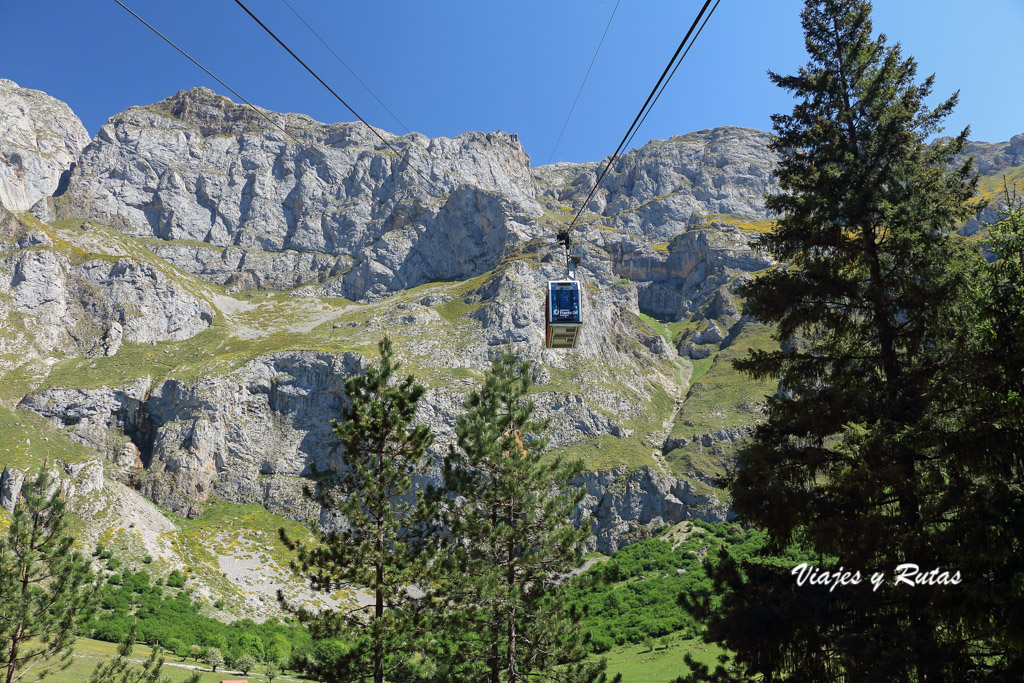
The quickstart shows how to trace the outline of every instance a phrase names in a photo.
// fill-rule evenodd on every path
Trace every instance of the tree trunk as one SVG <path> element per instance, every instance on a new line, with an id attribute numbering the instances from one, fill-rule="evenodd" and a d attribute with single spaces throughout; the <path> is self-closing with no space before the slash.
<path id="1" fill-rule="evenodd" d="M 12 637 L 10 655 L 6 679 L 6 683 L 11 683 L 14 679 L 15 667 L 20 644 L 20 629 L 13 639 Z"/>
<path id="2" fill-rule="evenodd" d="M 376 599 L 375 610 L 375 623 L 380 625 L 384 610 L 383 595 L 384 567 L 382 563 L 378 562 L 376 568 L 376 580 L 375 595 Z M 382 636 L 379 632 L 375 638 L 373 663 L 374 667 L 374 683 L 383 683 L 384 679 L 383 658 L 383 641 Z"/>
<path id="3" fill-rule="evenodd" d="M 508 683 L 513 683 L 517 682 L 516 659 L 516 639 L 517 641 L 515 599 L 510 599 L 507 626 L 507 665 Z M 514 595 L 515 581 L 515 566 L 514 562 L 515 542 L 515 534 L 511 532 L 507 544 L 508 565 L 507 574 L 507 583 L 510 596 Z M 514 499 L 509 502 L 508 523 L 510 531 L 514 529 L 514 515 L 515 503 Z"/>

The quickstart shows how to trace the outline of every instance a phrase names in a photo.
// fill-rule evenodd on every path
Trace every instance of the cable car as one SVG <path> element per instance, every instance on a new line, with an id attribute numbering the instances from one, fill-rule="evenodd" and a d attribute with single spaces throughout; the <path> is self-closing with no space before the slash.
<path id="1" fill-rule="evenodd" d="M 571 252 L 571 238 L 568 230 L 559 232 L 556 239 L 565 249 L 567 272 L 566 279 L 548 281 L 545 309 L 545 340 L 546 348 L 566 349 L 576 348 L 579 340 L 582 323 L 581 291 L 576 278 L 576 266 L 582 261 L 582 251 Z"/>
<path id="2" fill-rule="evenodd" d="M 546 348 L 575 348 L 578 342 L 582 325 L 580 289 L 578 282 L 569 279 L 549 281 L 546 302 Z"/>

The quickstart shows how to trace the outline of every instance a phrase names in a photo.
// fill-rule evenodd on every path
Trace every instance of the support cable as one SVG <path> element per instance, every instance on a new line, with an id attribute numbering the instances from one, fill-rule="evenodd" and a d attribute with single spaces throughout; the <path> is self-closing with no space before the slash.
<path id="1" fill-rule="evenodd" d="M 571 231 L 582 215 L 601 182 L 619 155 L 623 147 L 634 131 L 661 85 L 671 70 L 674 74 L 673 66 L 693 32 L 697 27 L 712 0 L 707 0 L 703 6 L 661 75 L 651 92 L 613 154 L 610 158 L 578 212 L 566 230 Z"/>
<path id="2" fill-rule="evenodd" d="M 617 0 L 616 4 L 610 17 L 581 84 L 564 122 L 561 130 L 547 162 L 550 164 L 556 150 L 564 133 L 587 80 L 605 39 L 621 0 Z"/>
<path id="3" fill-rule="evenodd" d="M 322 85 L 361 122 L 390 149 L 401 158 L 414 173 L 429 186 L 431 185 L 428 179 L 414 166 L 408 160 L 409 146 L 403 154 L 381 135 L 379 131 L 365 120 L 332 88 L 268 27 L 255 15 L 247 7 L 241 0 L 234 0 L 250 17 Z M 435 193 L 439 195 L 444 193 Z"/>
<path id="4" fill-rule="evenodd" d="M 403 123 L 354 71 L 331 47 L 325 40 L 287 0 L 281 0 L 288 8 L 324 46 L 349 72 L 366 90 L 387 112 L 399 125 L 407 134 L 412 131 Z"/>

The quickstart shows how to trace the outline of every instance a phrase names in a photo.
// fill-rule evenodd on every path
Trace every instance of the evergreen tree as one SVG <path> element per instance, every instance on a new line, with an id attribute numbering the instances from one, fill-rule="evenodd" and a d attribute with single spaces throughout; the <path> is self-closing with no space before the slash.
<path id="1" fill-rule="evenodd" d="M 97 665 L 89 678 L 89 683 L 170 683 L 170 678 L 162 674 L 162 667 L 165 661 L 163 657 L 159 656 L 158 648 L 153 648 L 149 657 L 141 666 L 135 666 L 130 658 L 136 642 L 136 629 L 134 625 L 129 633 L 119 644 L 117 657 Z M 199 672 L 194 672 L 191 677 L 187 679 L 188 683 L 199 683 Z"/>
<path id="2" fill-rule="evenodd" d="M 570 521 L 584 493 L 580 488 L 566 488 L 570 479 L 582 472 L 582 464 L 544 455 L 546 440 L 540 437 L 548 423 L 532 420 L 534 405 L 527 398 L 531 383 L 528 364 L 507 351 L 496 356 L 482 388 L 471 393 L 456 426 L 457 445 L 450 450 L 444 465 L 446 548 L 439 562 L 436 602 L 439 612 L 433 632 L 440 635 L 444 675 L 450 679 L 499 681 L 583 679 L 598 672 L 576 663 L 584 657 L 582 638 L 575 626 L 575 615 L 567 614 L 552 594 L 559 576 L 580 565 L 589 528 L 575 528 Z"/>
<path id="3" fill-rule="evenodd" d="M 37 477 L 25 482 L 5 537 L 0 538 L 0 662 L 6 683 L 17 681 L 30 671 L 40 679 L 53 670 L 60 670 L 70 665 L 77 621 L 88 617 L 95 605 L 96 593 L 88 560 L 73 548 L 74 540 L 67 530 L 66 508 L 62 490 L 43 467 Z"/>
<path id="4" fill-rule="evenodd" d="M 318 473 L 318 489 L 310 494 L 323 510 L 341 522 L 340 528 L 328 531 L 316 530 L 317 542 L 314 546 L 291 541 L 281 530 L 283 542 L 298 553 L 292 570 L 309 580 L 313 589 L 328 593 L 355 585 L 368 587 L 374 598 L 367 615 L 364 610 L 314 613 L 304 609 L 295 610 L 300 619 L 310 625 L 316 637 L 345 636 L 353 647 L 342 663 L 347 672 L 338 672 L 338 679 L 371 677 L 377 683 L 386 677 L 403 677 L 414 652 L 409 645 L 412 629 L 406 610 L 412 601 L 405 589 L 421 577 L 421 536 L 429 510 L 412 496 L 412 476 L 423 470 L 432 435 L 426 426 L 411 426 L 424 389 L 411 375 L 398 381 L 399 364 L 394 361 L 391 343 L 387 336 L 380 342 L 381 366 L 368 366 L 365 375 L 346 378 L 345 387 L 349 403 L 343 410 L 343 421 L 334 423 L 334 432 L 344 449 L 344 465 L 335 473 Z"/>
<path id="5" fill-rule="evenodd" d="M 979 269 L 970 323 L 959 330 L 961 344 L 955 355 L 971 362 L 955 364 L 937 379 L 964 413 L 963 426 L 950 437 L 950 455 L 944 471 L 949 483 L 944 502 L 948 521 L 937 540 L 956 560 L 964 580 L 945 608 L 961 617 L 972 640 L 976 678 L 1024 680 L 1024 592 L 1005 587 L 1024 585 L 1024 417 L 1024 276 L 1024 204 L 1007 190 L 1007 209 L 1000 220 L 990 227 L 988 245 L 995 260 Z"/>
<path id="6" fill-rule="evenodd" d="M 968 423 L 961 399 L 942 378 L 962 375 L 962 332 L 976 321 L 976 275 L 980 262 L 976 249 L 952 230 L 977 209 L 971 161 L 952 167 L 968 135 L 927 143 L 956 103 L 955 95 L 932 109 L 925 105 L 934 77 L 916 82 L 917 65 L 883 37 L 873 38 L 869 3 L 863 0 L 807 0 L 802 16 L 810 62 L 794 76 L 769 76 L 799 99 L 791 114 L 773 116 L 777 137 L 771 146 L 781 155 L 777 176 L 782 193 L 768 198 L 767 206 L 779 215 L 778 227 L 759 242 L 781 265 L 743 287 L 747 314 L 776 325 L 782 349 L 755 353 L 735 365 L 757 379 L 780 377 L 779 391 L 768 400 L 766 420 L 739 453 L 737 472 L 731 484 L 734 508 L 742 518 L 768 530 L 774 551 L 795 542 L 819 555 L 818 569 L 860 571 L 864 579 L 857 586 L 798 586 L 788 568 L 769 561 L 738 563 L 723 555 L 717 565 L 715 586 L 726 594 L 718 611 L 710 600 L 691 608 L 710 621 L 709 636 L 735 651 L 740 665 L 771 680 L 836 680 L 855 673 L 862 680 L 972 680 L 988 669 L 987 650 L 964 621 L 965 595 L 957 585 L 892 586 L 896 566 L 905 563 L 955 572 L 967 564 L 962 544 L 949 545 L 950 520 L 962 522 L 961 533 L 985 528 L 949 477 L 972 478 L 966 453 L 955 446 Z M 887 573 L 888 585 L 876 591 L 867 579 L 875 570 Z"/>

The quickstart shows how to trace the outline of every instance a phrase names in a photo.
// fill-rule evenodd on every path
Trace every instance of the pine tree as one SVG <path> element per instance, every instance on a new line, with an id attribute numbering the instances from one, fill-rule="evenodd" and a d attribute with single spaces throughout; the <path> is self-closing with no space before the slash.
<path id="1" fill-rule="evenodd" d="M 63 491 L 43 467 L 36 478 L 25 481 L 5 537 L 0 538 L 0 662 L 6 683 L 17 681 L 31 671 L 38 679 L 53 671 L 66 668 L 71 662 L 76 623 L 87 618 L 96 604 L 97 595 L 88 561 L 73 547 L 74 539 L 68 532 Z"/>
<path id="2" fill-rule="evenodd" d="M 134 665 L 131 657 L 136 641 L 136 627 L 133 623 L 131 630 L 119 644 L 117 657 L 97 665 L 89 678 L 89 683 L 170 683 L 170 678 L 163 675 L 162 669 L 165 659 L 158 654 L 158 648 L 153 648 L 150 655 L 141 666 Z M 185 683 L 198 683 L 200 676 L 198 672 L 194 672 Z"/>
<path id="3" fill-rule="evenodd" d="M 834 680 L 854 674 L 864 680 L 968 680 L 985 668 L 977 640 L 964 627 L 958 586 L 892 586 L 893 571 L 903 562 L 955 572 L 963 557 L 944 540 L 950 513 L 952 444 L 965 425 L 962 407 L 940 379 L 959 365 L 960 331 L 971 325 L 978 251 L 953 232 L 957 224 L 977 210 L 971 161 L 952 167 L 969 133 L 928 143 L 956 102 L 956 94 L 932 109 L 926 106 L 934 77 L 916 82 L 917 64 L 883 37 L 873 38 L 869 3 L 863 0 L 807 0 L 802 18 L 810 62 L 794 76 L 769 75 L 773 82 L 798 97 L 792 114 L 773 116 L 776 135 L 771 147 L 781 155 L 777 176 L 782 193 L 768 198 L 767 206 L 779 216 L 778 227 L 759 242 L 781 265 L 740 289 L 747 314 L 776 325 L 782 349 L 755 353 L 735 364 L 756 379 L 780 378 L 778 394 L 768 399 L 766 419 L 740 453 L 732 489 L 734 510 L 744 519 L 768 530 L 775 551 L 795 541 L 817 554 L 819 569 L 861 571 L 863 583 L 830 591 L 828 587 L 797 586 L 788 569 L 769 562 L 739 564 L 722 555 L 716 573 L 716 586 L 725 593 L 720 611 L 696 610 L 711 621 L 709 636 L 726 644 L 749 671 L 773 680 Z M 875 592 L 866 577 L 877 570 L 887 573 L 889 585 Z"/>
<path id="4" fill-rule="evenodd" d="M 386 337 L 380 342 L 381 366 L 369 366 L 364 375 L 346 379 L 345 388 L 349 403 L 332 429 L 344 448 L 343 465 L 338 472 L 318 474 L 318 490 L 310 493 L 328 514 L 341 520 L 341 528 L 329 531 L 316 530 L 317 542 L 314 546 L 292 541 L 281 531 L 283 541 L 298 553 L 292 569 L 309 580 L 313 589 L 328 593 L 355 585 L 368 588 L 375 598 L 368 615 L 363 611 L 314 613 L 304 609 L 295 609 L 300 619 L 311 625 L 317 638 L 345 634 L 354 645 L 346 663 L 353 678 L 368 676 L 381 683 L 386 675 L 398 677 L 414 652 L 408 641 L 412 630 L 406 611 L 412 601 L 405 588 L 418 581 L 423 560 L 421 539 L 429 509 L 412 495 L 412 476 L 423 471 L 432 436 L 427 426 L 411 426 L 424 389 L 411 375 L 399 382 L 390 340 Z"/>
<path id="5" fill-rule="evenodd" d="M 979 270 L 970 323 L 959 330 L 961 343 L 955 357 L 970 359 L 970 363 L 955 364 L 937 379 L 964 414 L 962 429 L 950 435 L 950 455 L 944 469 L 949 484 L 945 504 L 947 522 L 937 540 L 955 560 L 965 580 L 945 609 L 962 620 L 975 648 L 979 679 L 1024 680 L 1024 592 L 1004 588 L 1024 583 L 1024 324 L 1024 203 L 1007 190 L 1005 197 L 1007 208 L 1000 220 L 990 227 L 988 245 L 994 259 Z"/>
<path id="6" fill-rule="evenodd" d="M 554 600 L 552 589 L 560 576 L 581 564 L 584 541 L 590 534 L 588 527 L 575 528 L 570 521 L 584 492 L 567 484 L 582 471 L 582 462 L 565 463 L 561 458 L 544 455 L 546 422 L 533 421 L 534 404 L 527 399 L 531 383 L 529 365 L 507 350 L 496 356 L 482 388 L 471 393 L 456 426 L 457 445 L 451 448 L 444 465 L 446 552 L 439 560 L 435 602 L 440 612 L 434 631 L 445 634 L 445 675 L 449 680 L 514 681 L 527 680 L 583 680 L 598 673 L 584 665 L 568 665 L 584 658 L 583 643 L 575 626 L 575 618 Z"/>

